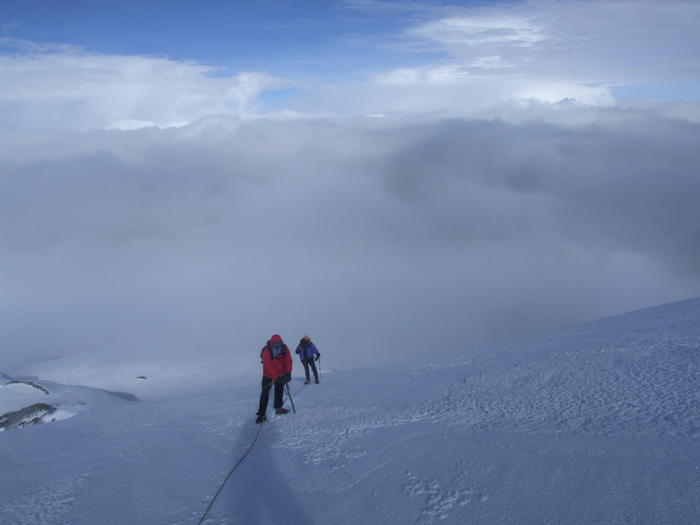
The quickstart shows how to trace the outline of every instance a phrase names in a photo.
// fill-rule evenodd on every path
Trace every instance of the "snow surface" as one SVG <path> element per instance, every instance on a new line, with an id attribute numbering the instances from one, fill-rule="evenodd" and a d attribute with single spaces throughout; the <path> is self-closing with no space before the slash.
<path id="1" fill-rule="evenodd" d="M 324 367 L 321 385 L 302 386 L 302 366 L 296 361 L 292 391 L 297 414 L 269 416 L 262 428 L 254 423 L 260 385 L 258 376 L 235 388 L 144 402 L 117 393 L 32 380 L 50 391 L 50 396 L 21 383 L 0 387 L 0 414 L 28 401 L 50 403 L 74 417 L 0 433 L 0 515 L 4 524 L 198 524 L 231 469 L 245 456 L 215 499 L 205 524 L 530 523 L 592 524 L 600 523 L 700 524 L 700 298 L 602 320 L 514 342 L 387 366 L 334 372 Z M 332 364 L 332 350 L 327 342 L 323 359 Z"/>

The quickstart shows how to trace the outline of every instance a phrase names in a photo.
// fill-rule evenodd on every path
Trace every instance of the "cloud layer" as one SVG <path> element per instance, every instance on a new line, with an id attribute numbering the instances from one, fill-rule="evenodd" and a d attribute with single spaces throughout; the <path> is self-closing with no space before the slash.
<path id="1" fill-rule="evenodd" d="M 546 110 L 579 122 L 596 113 L 595 123 L 572 125 L 529 120 L 521 123 L 486 119 L 303 119 L 284 122 L 213 117 L 183 128 L 116 131 L 4 134 L 8 154 L 2 170 L 3 319 L 2 366 L 12 371 L 34 361 L 81 353 L 126 363 L 147 358 L 173 360 L 214 353 L 246 361 L 273 332 L 293 341 L 308 332 L 325 351 L 330 366 L 355 366 L 484 344 L 700 294 L 700 213 L 697 208 L 700 125 L 636 110 L 572 107 Z"/>
<path id="2" fill-rule="evenodd" d="M 692 101 L 615 101 L 616 86 L 664 90 L 666 81 L 690 91 L 698 80 L 700 8 L 693 2 L 556 2 L 542 1 L 469 8 L 401 3 L 347 2 L 346 9 L 402 17 L 403 30 L 388 34 L 343 36 L 360 50 L 382 49 L 381 57 L 402 56 L 403 60 L 348 73 L 352 81 L 305 77 L 302 65 L 292 79 L 259 70 L 227 76 L 212 66 L 160 56 L 104 55 L 73 46 L 3 39 L 0 60 L 0 134 L 3 150 L 0 168 L 2 316 L 0 371 L 34 373 L 41 362 L 69 371 L 91 359 L 133 369 L 139 361 L 195 367 L 200 355 L 214 356 L 219 374 L 257 370 L 256 351 L 275 332 L 293 342 L 308 332 L 322 349 L 330 367 L 359 366 L 499 341 L 700 294 L 699 178 L 700 104 Z"/>

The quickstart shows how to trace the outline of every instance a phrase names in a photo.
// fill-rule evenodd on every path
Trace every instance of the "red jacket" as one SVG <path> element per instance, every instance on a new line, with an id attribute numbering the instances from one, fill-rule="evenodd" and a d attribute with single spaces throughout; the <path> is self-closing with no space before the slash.
<path id="1" fill-rule="evenodd" d="M 268 345 L 263 348 L 261 352 L 261 356 L 263 365 L 263 376 L 275 380 L 283 376 L 287 373 L 291 373 L 292 369 L 293 361 L 287 346 L 283 344 L 283 348 L 281 353 L 277 357 L 273 357 L 272 350 L 272 346 L 275 342 L 279 342 L 283 343 L 282 339 L 279 335 L 273 335 Z"/>

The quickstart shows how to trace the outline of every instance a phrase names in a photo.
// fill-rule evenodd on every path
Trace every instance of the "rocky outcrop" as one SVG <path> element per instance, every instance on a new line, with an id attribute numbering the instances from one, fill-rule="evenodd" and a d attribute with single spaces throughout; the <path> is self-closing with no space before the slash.
<path id="1" fill-rule="evenodd" d="M 0 416 L 0 430 L 8 430 L 41 423 L 45 422 L 45 418 L 53 413 L 58 409 L 45 403 L 37 403 L 13 412 L 6 413 Z"/>

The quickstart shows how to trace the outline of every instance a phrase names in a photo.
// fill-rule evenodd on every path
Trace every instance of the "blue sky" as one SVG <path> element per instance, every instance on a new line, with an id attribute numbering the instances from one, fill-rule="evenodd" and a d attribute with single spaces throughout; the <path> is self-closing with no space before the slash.
<path id="1" fill-rule="evenodd" d="M 352 76 L 359 70 L 371 70 L 386 62 L 398 64 L 412 62 L 420 53 L 412 52 L 406 57 L 406 50 L 388 47 L 405 26 L 426 18 L 441 3 L 433 2 L 411 8 L 398 3 L 385 6 L 324 0 L 292 2 L 273 0 L 234 2 L 219 0 L 197 2 L 189 1 L 61 2 L 41 1 L 4 2 L 2 17 L 3 36 L 33 41 L 74 44 L 96 53 L 135 55 L 164 55 L 177 60 L 189 59 L 234 71 L 263 69 L 281 75 L 295 74 Z"/>
<path id="2" fill-rule="evenodd" d="M 615 0 L 488 2 L 386 2 L 370 0 L 293 2 L 272 1 L 254 2 L 148 2 L 3 1 L 1 19 L 6 82 L 16 101 L 13 111 L 22 105 L 23 73 L 31 63 L 32 78 L 43 73 L 46 85 L 56 84 L 56 71 L 62 71 L 60 82 L 74 74 L 74 86 L 86 86 L 80 72 L 109 70 L 133 83 L 135 70 L 144 92 L 159 84 L 158 71 L 182 69 L 183 64 L 205 68 L 186 72 L 192 82 L 179 88 L 213 100 L 212 91 L 218 91 L 220 101 L 209 111 L 248 117 L 262 112 L 288 110 L 304 114 L 370 114 L 440 112 L 468 113 L 514 99 L 530 99 L 553 103 L 567 98 L 594 105 L 610 105 L 617 100 L 642 99 L 661 101 L 700 99 L 699 35 L 700 5 L 693 1 Z M 161 126 L 190 121 L 207 113 L 172 107 L 168 114 L 123 109 L 123 118 L 107 123 L 111 116 L 69 125 L 108 126 L 124 121 L 153 122 Z M 232 102 L 223 84 L 205 81 L 217 78 L 231 78 L 235 90 L 245 81 L 245 92 Z M 131 57 L 133 64 L 115 64 L 115 57 Z M 116 86 L 105 81 L 103 90 L 110 93 Z M 249 74 L 257 75 L 254 88 Z M 51 49 L 46 44 L 63 45 Z"/>

